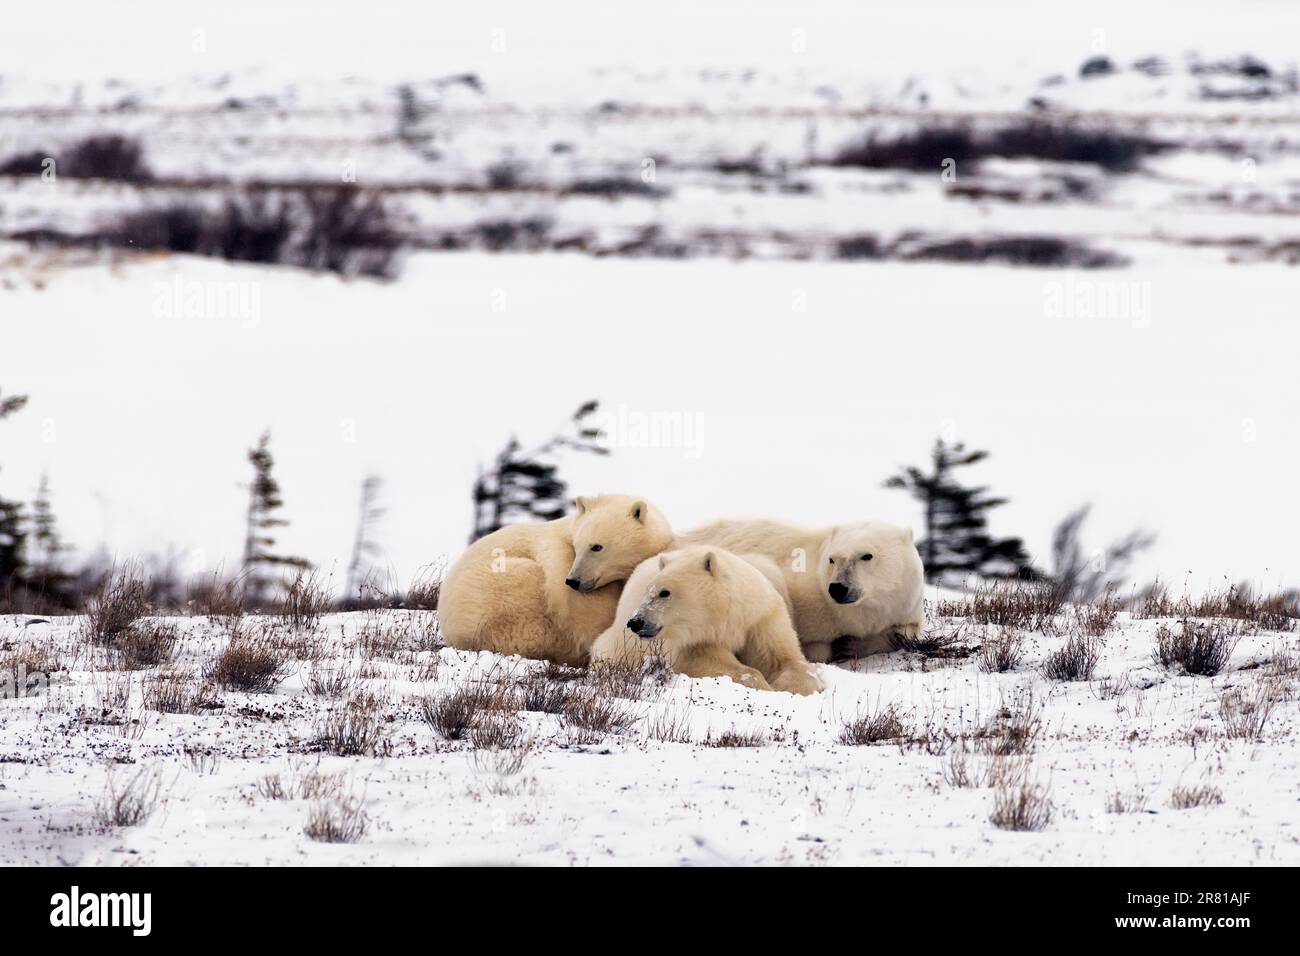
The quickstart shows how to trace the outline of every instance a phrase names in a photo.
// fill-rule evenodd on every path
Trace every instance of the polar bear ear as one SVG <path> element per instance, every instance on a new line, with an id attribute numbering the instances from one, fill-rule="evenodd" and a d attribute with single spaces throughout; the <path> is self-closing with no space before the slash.
<path id="1" fill-rule="evenodd" d="M 588 509 L 588 500 L 584 497 L 580 496 L 575 498 L 574 503 L 577 515 L 584 515 Z"/>
<path id="2" fill-rule="evenodd" d="M 647 504 L 643 500 L 639 500 L 633 503 L 630 513 L 630 517 L 644 524 L 647 508 Z"/>
<path id="3" fill-rule="evenodd" d="M 717 567 L 717 561 L 714 553 L 711 551 L 704 556 L 703 565 L 704 570 L 711 575 L 716 575 Z"/>
<path id="4" fill-rule="evenodd" d="M 658 561 L 658 566 L 661 571 L 666 567 L 667 562 L 667 558 L 665 554 L 660 554 Z"/>

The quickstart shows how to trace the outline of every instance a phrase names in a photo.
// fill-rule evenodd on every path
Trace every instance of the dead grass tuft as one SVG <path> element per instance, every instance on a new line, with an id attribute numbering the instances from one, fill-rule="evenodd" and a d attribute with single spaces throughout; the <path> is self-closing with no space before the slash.
<path id="1" fill-rule="evenodd" d="M 149 619 L 142 619 L 134 622 L 112 640 L 110 646 L 114 649 L 126 670 L 142 670 L 163 665 L 171 660 L 180 639 L 178 626 Z"/>
<path id="2" fill-rule="evenodd" d="M 33 695 L 38 691 L 48 687 L 50 675 L 62 668 L 60 661 L 51 649 L 30 645 L 0 653 L 0 699 L 10 700 Z"/>
<path id="3" fill-rule="evenodd" d="M 369 828 L 369 817 L 365 811 L 362 799 L 356 796 L 340 792 L 317 801 L 310 808 L 304 832 L 307 837 L 317 842 L 336 843 L 353 843 L 362 838 Z"/>
<path id="4" fill-rule="evenodd" d="M 127 565 L 111 571 L 87 604 L 85 627 L 90 640 L 110 643 L 149 611 L 146 583 L 137 568 L 132 565 Z"/>
<path id="5" fill-rule="evenodd" d="M 997 828 L 1011 831 L 1030 832 L 1044 830 L 1050 823 L 1055 813 L 1048 786 L 1033 783 L 1026 773 L 1020 780 L 1004 782 L 994 788 L 992 806 L 989 819 Z"/>
<path id="6" fill-rule="evenodd" d="M 389 747 L 383 701 L 375 695 L 363 692 L 355 695 L 346 702 L 330 709 L 318 725 L 315 743 L 318 748 L 339 756 L 373 756 L 387 754 Z"/>
<path id="7" fill-rule="evenodd" d="M 330 609 L 331 599 L 327 585 L 319 579 L 317 572 L 300 570 L 277 603 L 275 609 L 275 614 L 283 619 L 291 630 L 314 632 L 320 626 L 320 618 Z"/>
<path id="8" fill-rule="evenodd" d="M 1184 673 L 1200 676 L 1212 676 L 1218 674 L 1228 662 L 1239 640 L 1235 632 L 1218 620 L 1203 622 L 1183 619 L 1173 628 L 1163 624 L 1157 627 L 1155 661 L 1167 669 L 1180 668 Z"/>
<path id="9" fill-rule="evenodd" d="M 96 806 L 94 818 L 98 825 L 104 827 L 136 826 L 148 819 L 156 808 L 161 796 L 162 776 L 156 768 L 141 768 L 136 774 L 123 782 L 118 781 L 111 769 L 108 775 L 105 793 Z"/>
<path id="10" fill-rule="evenodd" d="M 858 746 L 897 741 L 908 736 L 908 729 L 900 718 L 894 705 L 891 704 L 873 713 L 857 716 L 845 722 L 838 736 L 838 742 L 845 745 Z"/>
<path id="11" fill-rule="evenodd" d="M 1101 644 L 1099 638 L 1073 635 L 1066 639 L 1065 645 L 1047 656 L 1040 667 L 1040 671 L 1047 679 L 1061 681 L 1091 681 L 1100 658 Z"/>
<path id="12" fill-rule="evenodd" d="M 1217 788 L 1206 784 L 1194 785 L 1196 786 L 1184 785 L 1175 786 L 1171 792 L 1169 806 L 1174 809 L 1182 810 L 1222 804 L 1223 800 L 1222 792 Z"/>
<path id="13" fill-rule="evenodd" d="M 1023 634 L 1007 628 L 1002 628 L 995 634 L 985 639 L 980 648 L 978 666 L 987 673 L 1003 673 L 1013 670 L 1023 658 L 1025 638 Z"/>
<path id="14" fill-rule="evenodd" d="M 703 746 L 715 748 L 749 748 L 765 746 L 772 742 L 770 736 L 760 731 L 740 731 L 733 728 L 723 732 L 716 738 L 710 733 L 703 742 Z"/>
<path id="15" fill-rule="evenodd" d="M 255 693 L 270 693 L 283 679 L 283 670 L 287 662 L 285 652 L 263 632 L 255 633 L 245 627 L 241 622 L 232 628 L 228 644 L 206 675 L 207 680 L 223 688 Z"/>
<path id="16" fill-rule="evenodd" d="M 1278 678 L 1267 677 L 1249 686 L 1226 691 L 1221 697 L 1219 712 L 1228 738 L 1259 741 L 1263 739 L 1264 731 L 1276 704 L 1282 695 L 1283 688 Z"/>

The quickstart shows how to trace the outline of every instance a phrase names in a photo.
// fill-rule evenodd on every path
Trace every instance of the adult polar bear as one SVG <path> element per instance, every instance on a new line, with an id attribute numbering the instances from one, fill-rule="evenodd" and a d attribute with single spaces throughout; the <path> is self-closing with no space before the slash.
<path id="1" fill-rule="evenodd" d="M 689 677 L 725 677 L 754 689 L 783 691 L 806 695 L 822 690 L 822 685 L 803 655 L 792 622 L 779 570 L 762 556 L 738 556 L 722 549 L 701 546 L 672 551 L 641 563 L 627 581 L 613 623 L 596 640 L 591 649 L 592 663 L 639 664 L 652 640 L 659 640 L 670 668 Z"/>
<path id="2" fill-rule="evenodd" d="M 450 569 L 441 591 L 438 612 L 442 635 L 450 646 L 463 650 L 487 650 L 579 666 L 586 665 L 591 642 L 612 623 L 624 582 L 640 562 L 669 548 L 674 536 L 668 523 L 658 511 L 643 500 L 618 494 L 575 499 L 575 513 L 546 523 L 508 525 L 474 542 Z"/>
<path id="3" fill-rule="evenodd" d="M 770 559 L 779 568 L 790 597 L 794 624 L 808 661 L 825 662 L 832 658 L 832 643 L 841 638 L 852 638 L 856 654 L 864 655 L 892 649 L 894 634 L 916 639 L 924 629 L 924 569 L 910 529 L 877 522 L 863 522 L 811 529 L 769 520 L 721 520 L 678 536 L 675 545 L 713 545 L 742 555 L 757 554 Z"/>

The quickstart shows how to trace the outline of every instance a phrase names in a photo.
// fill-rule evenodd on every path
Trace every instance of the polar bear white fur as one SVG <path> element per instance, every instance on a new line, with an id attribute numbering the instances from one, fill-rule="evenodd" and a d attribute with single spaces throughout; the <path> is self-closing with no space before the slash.
<path id="1" fill-rule="evenodd" d="M 591 642 L 612 623 L 624 582 L 639 563 L 669 547 L 673 537 L 669 524 L 659 512 L 643 500 L 618 494 L 575 499 L 576 513 L 547 523 L 509 525 L 474 542 L 450 569 L 441 590 L 438 612 L 442 634 L 449 645 L 462 650 L 487 650 L 579 666 L 586 664 Z"/>
<path id="2" fill-rule="evenodd" d="M 651 646 L 665 657 L 672 670 L 696 678 L 724 676 L 752 688 L 808 694 L 821 690 L 823 686 L 802 654 L 791 620 L 779 568 L 760 556 L 743 558 L 719 548 L 689 547 L 644 561 L 629 578 L 612 625 L 598 637 L 591 650 L 592 663 L 639 664 Z"/>
<path id="3" fill-rule="evenodd" d="M 676 544 L 712 545 L 743 554 L 761 554 L 776 563 L 788 590 L 796 630 L 808 660 L 819 662 L 830 661 L 832 641 L 850 637 L 853 651 L 859 656 L 893 649 L 895 636 L 918 639 L 924 631 L 924 569 L 910 529 L 877 522 L 861 522 L 826 528 L 808 528 L 767 520 L 722 520 L 679 535 Z"/>

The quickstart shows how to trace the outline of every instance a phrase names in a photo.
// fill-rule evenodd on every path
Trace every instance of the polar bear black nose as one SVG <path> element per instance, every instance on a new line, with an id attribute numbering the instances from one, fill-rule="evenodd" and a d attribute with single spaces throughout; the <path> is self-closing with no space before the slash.
<path id="1" fill-rule="evenodd" d="M 838 603 L 843 603 L 848 595 L 848 587 L 842 583 L 834 582 L 829 585 L 828 590 L 831 597 Z"/>
<path id="2" fill-rule="evenodd" d="M 645 626 L 645 621 L 639 617 L 633 617 L 627 622 L 627 626 L 633 633 L 640 634 Z"/>
<path id="3" fill-rule="evenodd" d="M 571 578 L 566 578 L 565 583 L 568 587 L 576 591 L 580 589 L 580 582 L 578 579 L 570 577 Z"/>

